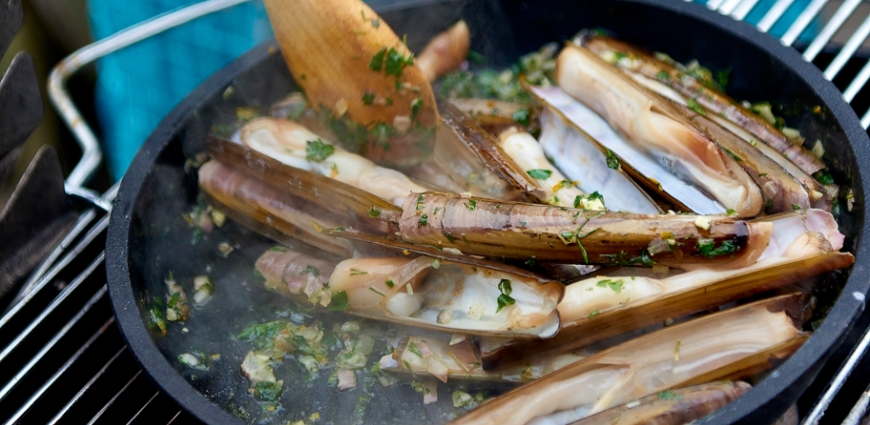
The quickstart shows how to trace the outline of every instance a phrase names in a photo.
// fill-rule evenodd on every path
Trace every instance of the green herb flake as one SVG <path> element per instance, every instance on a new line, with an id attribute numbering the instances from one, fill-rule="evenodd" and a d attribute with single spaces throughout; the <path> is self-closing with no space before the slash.
<path id="1" fill-rule="evenodd" d="M 306 152 L 306 160 L 320 162 L 333 155 L 335 151 L 335 147 L 325 143 L 319 138 L 317 140 L 311 141 L 307 141 Z"/>
<path id="2" fill-rule="evenodd" d="M 389 288 L 393 288 L 394 286 L 394 282 L 391 280 L 386 280 L 385 283 Z"/>
<path id="3" fill-rule="evenodd" d="M 615 170 L 620 168 L 620 162 L 618 158 L 608 149 L 606 152 L 606 162 L 608 167 Z"/>
<path id="4" fill-rule="evenodd" d="M 716 257 L 735 253 L 738 249 L 734 242 L 730 240 L 723 241 L 720 247 L 714 247 L 715 243 L 711 240 L 709 242 L 699 243 L 698 248 L 698 252 L 709 259 L 712 259 Z"/>
<path id="5" fill-rule="evenodd" d="M 726 215 L 730 217 L 738 215 L 737 214 L 737 212 L 735 210 L 731 209 L 727 209 L 726 211 Z"/>
<path id="6" fill-rule="evenodd" d="M 512 119 L 517 123 L 527 127 L 530 125 L 530 109 L 520 109 L 512 114 Z"/>
<path id="7" fill-rule="evenodd" d="M 760 178 L 763 177 L 765 177 L 769 174 L 767 173 L 762 173 L 758 174 L 759 179 Z"/>
<path id="8" fill-rule="evenodd" d="M 741 162 L 744 160 L 739 156 L 737 155 L 732 151 L 724 147 L 720 146 L 721 149 L 736 162 Z"/>
<path id="9" fill-rule="evenodd" d="M 497 308 L 496 313 L 500 312 L 504 307 L 515 304 L 515 299 L 509 296 L 512 292 L 511 281 L 508 279 L 501 279 L 498 285 L 498 288 L 501 293 L 497 300 L 498 307 Z"/>
<path id="10" fill-rule="evenodd" d="M 802 209 L 801 208 L 800 206 L 795 204 L 791 204 L 791 206 L 794 211 L 798 211 Z"/>
<path id="11" fill-rule="evenodd" d="M 668 72 L 664 71 L 660 71 L 656 74 L 656 78 L 660 80 L 668 80 L 670 79 L 670 75 Z"/>
<path id="12" fill-rule="evenodd" d="M 670 391 L 664 391 L 659 393 L 658 394 L 658 398 L 661 400 L 675 400 L 673 399 L 679 400 L 681 397 Z"/>
<path id="13" fill-rule="evenodd" d="M 380 216 L 381 212 L 381 211 L 372 206 L 368 213 L 368 216 L 372 218 L 376 218 Z"/>
<path id="14" fill-rule="evenodd" d="M 384 59 L 387 52 L 386 48 L 381 48 L 372 58 L 368 66 L 372 70 L 379 72 L 383 69 Z"/>
<path id="15" fill-rule="evenodd" d="M 385 67 L 384 70 L 385 74 L 395 76 L 396 78 L 400 78 L 405 67 L 414 64 L 413 54 L 406 57 L 400 53 L 394 48 L 390 48 L 386 55 Z"/>
<path id="16" fill-rule="evenodd" d="M 405 365 L 408 370 L 412 370 L 412 369 L 409 362 L 407 360 L 403 360 L 403 364 Z"/>
<path id="17" fill-rule="evenodd" d="M 352 268 L 350 270 L 350 276 L 366 275 L 369 272 L 358 270 L 360 269 Z"/>
<path id="18" fill-rule="evenodd" d="M 411 121 L 414 121 L 418 115 L 422 107 L 423 103 L 423 101 L 421 97 L 420 97 L 413 99 L 410 104 L 411 108 L 411 113 L 410 117 Z"/>
<path id="19" fill-rule="evenodd" d="M 537 265 L 535 258 L 530 258 L 523 263 L 528 266 L 533 266 Z"/>
<path id="20" fill-rule="evenodd" d="M 605 279 L 597 282 L 596 286 L 601 287 L 608 287 L 612 290 L 617 293 L 621 293 L 624 284 L 623 280 L 617 280 Z"/>
<path id="21" fill-rule="evenodd" d="M 478 52 L 471 50 L 469 50 L 467 55 L 467 59 L 471 62 L 481 64 L 486 62 L 486 57 L 482 54 Z"/>
<path id="22" fill-rule="evenodd" d="M 687 106 L 692 110 L 702 116 L 706 116 L 706 113 L 702 107 L 697 103 L 696 99 L 692 98 L 687 101 Z"/>
<path id="23" fill-rule="evenodd" d="M 408 351 L 409 351 L 417 356 L 422 359 L 423 355 L 421 351 L 415 342 L 410 342 L 408 346 Z"/>
<path id="24" fill-rule="evenodd" d="M 729 83 L 730 75 L 732 71 L 731 67 L 721 70 L 716 73 L 716 82 L 724 91 L 727 87 Z"/>
<path id="25" fill-rule="evenodd" d="M 418 228 L 421 227 L 428 225 L 428 216 L 427 214 L 423 214 L 418 221 Z"/>
<path id="26" fill-rule="evenodd" d="M 362 100 L 363 104 L 367 106 L 372 104 L 377 96 L 374 93 L 370 92 L 364 92 L 362 96 Z"/>
<path id="27" fill-rule="evenodd" d="M 422 210 L 424 207 L 424 195 L 420 194 L 417 199 L 416 204 L 415 210 L 418 212 Z"/>
<path id="28" fill-rule="evenodd" d="M 820 184 L 825 185 L 829 185 L 834 184 L 834 182 L 833 178 L 830 173 L 824 171 L 820 171 L 815 175 L 816 179 Z"/>
<path id="29" fill-rule="evenodd" d="M 332 295 L 330 303 L 328 306 L 328 310 L 333 311 L 345 311 L 348 306 L 348 299 L 347 295 L 345 291 L 340 291 L 333 294 Z"/>
<path id="30" fill-rule="evenodd" d="M 466 245 L 470 245 L 470 243 L 466 237 L 465 233 L 464 235 L 463 233 L 462 238 Z"/>
<path id="31" fill-rule="evenodd" d="M 590 319 L 600 314 L 601 312 L 600 310 L 596 310 L 589 313 L 588 318 Z"/>
<path id="32" fill-rule="evenodd" d="M 455 243 L 455 239 L 452 234 L 448 233 L 446 233 L 445 236 L 448 240 L 451 243 Z"/>
<path id="33" fill-rule="evenodd" d="M 385 297 L 385 294 L 384 294 L 373 287 L 369 287 L 369 290 L 383 297 Z"/>
<path id="34" fill-rule="evenodd" d="M 527 174 L 533 178 L 539 180 L 544 180 L 548 178 L 552 175 L 552 171 L 543 169 L 533 169 L 527 171 Z"/>
<path id="35" fill-rule="evenodd" d="M 466 203 L 464 203 L 465 207 L 469 210 L 474 210 L 477 208 L 477 204 L 475 200 L 471 200 L 471 199 Z"/>
<path id="36" fill-rule="evenodd" d="M 255 394 L 259 397 L 258 398 L 264 401 L 275 402 L 280 398 L 282 391 L 282 382 L 259 382 L 254 385 Z"/>

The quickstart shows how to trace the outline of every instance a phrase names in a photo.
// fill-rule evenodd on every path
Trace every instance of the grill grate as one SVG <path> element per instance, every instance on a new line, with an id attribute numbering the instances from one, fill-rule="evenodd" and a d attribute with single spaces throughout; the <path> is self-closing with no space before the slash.
<path id="1" fill-rule="evenodd" d="M 101 160 L 96 138 L 79 114 L 64 88 L 65 79 L 87 63 L 155 34 L 203 15 L 241 3 L 247 0 L 209 0 L 194 6 L 159 17 L 82 49 L 65 60 L 52 73 L 49 91 L 54 103 L 78 139 L 85 153 L 82 161 L 67 181 L 67 192 L 86 198 L 94 207 L 85 210 L 66 238 L 28 280 L 25 290 L 0 317 L 0 421 L 7 423 L 126 423 L 130 424 L 193 423 L 198 422 L 154 386 L 139 368 L 116 327 L 108 300 L 102 252 L 110 207 L 117 186 L 101 197 L 80 187 Z M 870 74 L 870 59 L 862 48 L 870 31 L 870 15 L 857 18 L 860 23 L 856 28 L 846 28 L 847 22 L 855 22 L 861 0 L 829 1 L 811 0 L 780 38 L 785 45 L 793 46 L 816 19 L 825 22 L 815 38 L 804 46 L 798 46 L 805 59 L 817 65 L 844 92 L 844 96 L 858 112 L 864 127 L 870 126 L 870 92 L 866 87 Z M 848 382 L 862 373 L 851 374 L 854 370 L 870 368 L 863 356 L 867 344 L 857 346 L 835 378 L 839 384 L 824 388 L 826 381 L 816 385 L 820 389 L 806 393 L 803 400 L 815 405 L 808 422 L 822 418 L 824 423 L 838 423 L 857 399 L 850 423 L 859 423 L 867 404 L 867 393 L 859 400 L 867 382 L 860 382 L 846 410 L 821 416 L 843 387 L 850 388 Z M 707 7 L 742 21 L 760 4 L 759 0 L 708 0 Z M 760 31 L 768 32 L 794 4 L 794 0 L 776 0 L 757 25 Z M 844 33 L 852 35 L 832 49 L 832 44 Z M 833 371 L 820 373 L 823 381 L 834 375 Z M 840 363 L 831 361 L 833 369 Z"/>

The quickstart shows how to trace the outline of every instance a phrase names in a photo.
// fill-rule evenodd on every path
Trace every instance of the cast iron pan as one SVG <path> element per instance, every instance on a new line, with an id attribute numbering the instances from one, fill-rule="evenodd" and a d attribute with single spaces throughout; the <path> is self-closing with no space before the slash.
<path id="1" fill-rule="evenodd" d="M 206 423 L 240 423 L 239 418 L 277 424 L 277 418 L 300 419 L 318 410 L 323 414 L 320 423 L 362 421 L 369 423 L 442 422 L 461 412 L 451 406 L 448 389 L 439 386 L 440 402 L 423 408 L 420 395 L 407 388 L 390 393 L 362 382 L 355 391 L 340 393 L 320 383 L 299 379 L 290 361 L 275 372 L 285 374 L 284 410 L 278 414 L 262 414 L 245 391 L 247 383 L 238 368 L 249 346 L 231 337 L 249 323 L 270 319 L 288 304 L 265 290 L 252 272 L 254 261 L 272 242 L 232 222 L 204 236 L 194 231 L 180 217 L 196 205 L 198 193 L 195 171 L 185 170 L 185 161 L 203 150 L 204 136 L 218 125 L 235 122 L 236 107 L 256 107 L 266 112 L 269 105 L 293 90 L 294 85 L 274 42 L 259 46 L 207 80 L 169 114 L 142 147 L 123 180 L 112 215 L 107 244 L 107 270 L 110 293 L 118 323 L 134 355 L 157 384 L 186 409 Z M 854 191 L 854 209 L 838 217 L 841 231 L 847 235 L 846 248 L 858 257 L 851 273 L 835 273 L 819 279 L 821 304 L 839 297 L 821 327 L 801 349 L 742 398 L 706 419 L 704 423 L 767 423 L 777 418 L 800 396 L 861 315 L 870 280 L 866 265 L 867 243 L 862 237 L 868 230 L 865 191 L 868 187 L 868 138 L 851 108 L 817 68 L 803 61 L 798 53 L 748 25 L 680 0 L 564 1 L 456 1 L 419 1 L 379 11 L 399 35 L 407 33 L 411 49 L 418 51 L 431 36 L 463 16 L 472 28 L 472 49 L 485 54 L 491 67 L 500 68 L 547 42 L 565 40 L 583 28 L 606 28 L 626 40 L 652 50 L 663 51 L 682 62 L 695 58 L 712 69 L 733 68 L 729 91 L 736 99 L 767 100 L 786 108 L 789 126 L 798 126 L 808 140 L 822 139 L 835 182 Z M 184 325 L 172 323 L 165 338 L 150 332 L 143 321 L 151 301 L 165 295 L 163 280 L 169 271 L 185 286 L 199 273 L 215 277 L 216 298 L 203 309 L 192 311 L 190 320 Z M 193 348 L 222 355 L 209 372 L 193 371 L 178 364 L 176 356 Z M 225 260 L 214 247 L 224 240 L 240 246 Z M 389 400 L 359 411 L 359 397 Z M 494 395 L 505 389 L 494 386 L 480 387 Z M 821 114 L 810 114 L 815 106 L 821 107 Z"/>

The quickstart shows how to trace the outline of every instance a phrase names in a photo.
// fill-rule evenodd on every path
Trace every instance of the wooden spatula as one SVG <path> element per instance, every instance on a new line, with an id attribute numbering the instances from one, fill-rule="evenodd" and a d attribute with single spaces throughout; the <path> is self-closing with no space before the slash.
<path id="1" fill-rule="evenodd" d="M 369 143 L 359 150 L 373 161 L 401 167 L 411 166 L 424 160 L 430 153 L 439 118 L 431 86 L 422 72 L 414 63 L 413 55 L 387 24 L 369 7 L 360 0 L 265 0 L 267 11 L 283 55 L 294 78 L 304 91 L 313 106 L 331 110 L 336 117 L 346 117 L 369 130 Z"/>

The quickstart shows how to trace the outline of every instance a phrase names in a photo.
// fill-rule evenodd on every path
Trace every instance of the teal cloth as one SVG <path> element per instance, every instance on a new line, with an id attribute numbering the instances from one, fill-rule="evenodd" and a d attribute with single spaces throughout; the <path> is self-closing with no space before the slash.
<path id="1" fill-rule="evenodd" d="M 266 12 L 261 0 L 254 1 L 197 19 L 100 59 L 97 63 L 98 76 L 95 97 L 96 108 L 102 132 L 103 146 L 110 174 L 115 180 L 123 176 L 139 147 L 167 113 L 191 91 L 208 77 L 251 48 L 273 36 Z M 197 3 L 197 0 L 88 0 L 88 10 L 93 38 L 101 39 L 140 22 L 170 11 Z M 796 16 L 808 4 L 810 0 L 796 0 L 783 17 L 772 29 L 771 34 L 781 36 Z M 748 22 L 757 23 L 776 0 L 761 0 L 747 17 Z M 374 6 L 410 0 L 369 0 L 369 4 Z M 804 37 L 813 36 L 815 24 L 804 33 Z M 694 0 L 700 4 L 708 0 Z"/>

